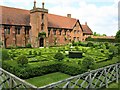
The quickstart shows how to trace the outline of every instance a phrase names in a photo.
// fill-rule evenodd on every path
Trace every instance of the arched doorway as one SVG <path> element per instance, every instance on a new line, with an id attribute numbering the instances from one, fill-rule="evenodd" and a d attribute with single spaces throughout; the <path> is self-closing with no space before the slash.
<path id="1" fill-rule="evenodd" d="M 44 38 L 40 38 L 39 43 L 39 47 L 44 47 Z"/>

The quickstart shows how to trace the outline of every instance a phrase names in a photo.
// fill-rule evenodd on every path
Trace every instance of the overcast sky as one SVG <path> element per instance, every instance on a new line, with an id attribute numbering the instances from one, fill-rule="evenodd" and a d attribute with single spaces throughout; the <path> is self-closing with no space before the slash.
<path id="1" fill-rule="evenodd" d="M 118 30 L 118 4 L 119 0 L 43 0 L 45 3 L 45 8 L 49 10 L 49 13 L 65 16 L 69 13 L 70 14 L 72 14 L 72 17 L 75 18 L 79 19 L 81 24 L 85 24 L 83 23 L 87 22 L 89 26 L 92 30 L 94 32 L 96 32 L 102 34 L 107 34 L 109 36 L 115 35 Z M 10 7 L 20 8 L 30 10 L 33 8 L 33 4 L 34 0 L 0 0 L 0 5 L 2 5 Z M 37 7 L 41 7 L 42 0 L 36 0 L 37 4 Z"/>

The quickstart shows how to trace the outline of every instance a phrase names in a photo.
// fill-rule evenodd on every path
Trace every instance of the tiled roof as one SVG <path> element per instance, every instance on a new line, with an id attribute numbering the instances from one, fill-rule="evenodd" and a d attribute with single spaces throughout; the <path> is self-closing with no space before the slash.
<path id="1" fill-rule="evenodd" d="M 83 33 L 87 34 L 91 34 L 92 35 L 93 34 L 92 30 L 87 26 L 89 25 L 82 25 L 83 31 Z"/>
<path id="2" fill-rule="evenodd" d="M 0 6 L 1 11 L 2 9 L 2 14 L 1 12 L 0 17 L 1 17 L 3 18 L 0 18 L 0 21 L 3 21 L 1 22 L 3 23 L 0 22 L 1 25 L 2 24 L 6 24 L 15 25 L 27 25 L 28 26 L 30 22 L 30 11 L 16 8 L 12 8 L 3 6 Z"/>
<path id="3" fill-rule="evenodd" d="M 0 18 L 0 21 L 3 21 L 2 22 L 2 23 L 0 22 L 1 25 L 2 24 L 17 25 L 25 25 L 29 26 L 30 24 L 30 12 L 29 10 L 25 10 L 21 9 L 8 7 L 2 6 L 0 6 L 0 7 L 2 10 L 2 14 L 0 14 L 2 18 Z M 46 15 L 48 16 L 48 27 L 60 28 L 64 28 L 73 29 L 74 26 L 77 21 L 76 19 L 66 17 L 57 15 L 50 14 Z"/>
<path id="4" fill-rule="evenodd" d="M 56 15 L 52 14 L 48 14 L 48 27 L 62 28 L 64 28 L 73 29 L 73 28 L 77 21 L 77 19 L 66 17 Z"/>

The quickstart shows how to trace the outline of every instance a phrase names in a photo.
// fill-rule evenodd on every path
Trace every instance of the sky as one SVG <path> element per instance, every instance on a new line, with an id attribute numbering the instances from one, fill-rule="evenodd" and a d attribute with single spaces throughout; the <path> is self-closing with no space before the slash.
<path id="1" fill-rule="evenodd" d="M 96 32 L 100 34 L 106 34 L 108 36 L 115 36 L 118 29 L 120 29 L 118 25 L 118 4 L 119 0 L 41 0 L 36 0 L 37 4 L 37 7 L 42 7 L 41 3 L 44 1 L 45 3 L 45 8 L 49 10 L 49 14 L 50 13 L 58 15 L 67 16 L 67 14 L 71 14 L 73 19 L 74 18 L 79 19 L 79 20 L 81 24 L 85 24 L 86 21 L 88 25 L 94 33 L 95 32 Z M 4 5 L 5 6 L 18 8 L 30 10 L 33 8 L 33 4 L 34 0 L 0 0 L 0 5 Z"/>

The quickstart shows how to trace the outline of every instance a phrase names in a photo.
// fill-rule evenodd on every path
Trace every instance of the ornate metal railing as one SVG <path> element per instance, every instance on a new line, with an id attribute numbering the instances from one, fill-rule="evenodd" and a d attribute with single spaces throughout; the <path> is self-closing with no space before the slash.
<path id="1" fill-rule="evenodd" d="M 54 88 L 87 88 L 87 89 L 91 88 L 95 88 L 108 87 L 108 84 L 114 81 L 116 81 L 118 84 L 118 80 L 120 77 L 120 63 L 119 63 L 112 65 L 102 68 L 95 70 L 90 71 L 76 76 L 71 77 L 67 79 L 54 83 L 41 87 L 39 87 L 39 88 L 26 82 L 23 80 L 22 80 L 14 75 L 6 71 L 1 68 L 0 69 L 0 90 L 4 88 L 10 88 L 11 90 L 16 89 L 21 89 L 21 88 L 26 90 L 31 89 L 35 89 L 40 90 L 38 89 Z"/>
<path id="2" fill-rule="evenodd" d="M 120 63 L 118 63 L 113 65 L 112 65 L 102 68 L 95 70 L 90 71 L 83 74 L 82 74 L 75 76 L 69 78 L 58 82 L 54 83 L 41 87 L 37 88 L 39 89 L 52 88 L 88 88 L 86 89 L 93 88 L 98 88 L 105 87 L 107 88 L 109 83 L 114 82 L 112 81 L 116 81 L 118 84 L 118 80 L 120 77 Z"/>
<path id="3" fill-rule="evenodd" d="M 16 90 L 20 89 L 25 90 L 32 89 L 30 90 L 35 89 L 37 88 L 37 87 L 28 83 L 23 80 L 22 80 L 14 75 L 6 71 L 1 68 L 0 69 L 0 90 L 8 88 L 12 90 L 16 89 L 14 90 L 18 89 Z"/>

